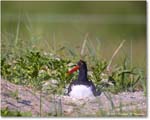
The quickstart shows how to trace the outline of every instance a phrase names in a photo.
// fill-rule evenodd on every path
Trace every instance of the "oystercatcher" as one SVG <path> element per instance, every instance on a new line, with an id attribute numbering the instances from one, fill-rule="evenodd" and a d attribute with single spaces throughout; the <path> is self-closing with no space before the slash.
<path id="1" fill-rule="evenodd" d="M 97 91 L 96 92 L 96 88 L 92 81 L 89 81 L 87 77 L 87 66 L 85 61 L 80 60 L 75 67 L 68 72 L 68 74 L 72 74 L 75 71 L 79 70 L 79 72 L 78 79 L 71 82 L 68 88 L 68 94 L 66 94 L 72 97 L 78 98 L 89 97 L 97 96 L 101 94 L 101 92 Z"/>

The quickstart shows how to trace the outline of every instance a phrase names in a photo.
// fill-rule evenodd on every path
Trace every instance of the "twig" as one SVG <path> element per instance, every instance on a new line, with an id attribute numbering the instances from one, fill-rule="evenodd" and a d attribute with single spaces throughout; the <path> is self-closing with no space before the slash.
<path id="1" fill-rule="evenodd" d="M 40 118 L 42 115 L 42 94 L 41 96 L 42 92 L 42 87 L 40 87 Z"/>
<path id="2" fill-rule="evenodd" d="M 130 67 L 132 70 L 133 64 L 133 44 L 131 39 L 130 44 L 130 60 L 131 64 L 130 62 Z M 132 92 L 133 90 L 133 74 L 130 74 L 131 84 Z M 137 80 L 138 82 L 138 79 Z"/>
<path id="3" fill-rule="evenodd" d="M 20 27 L 21 15 L 19 14 L 17 26 L 15 39 L 15 49 L 17 45 L 18 44 L 19 34 Z"/>
<path id="4" fill-rule="evenodd" d="M 54 31 L 53 33 L 53 40 L 52 38 L 53 42 L 53 51 L 56 55 L 56 36 Z"/>
<path id="5" fill-rule="evenodd" d="M 105 96 L 109 101 L 111 105 L 111 110 L 114 111 L 115 110 L 115 106 L 113 101 L 112 98 L 111 94 L 108 92 L 109 93 L 103 92 Z"/>
<path id="6" fill-rule="evenodd" d="M 81 50 L 80 55 L 81 60 L 83 57 L 84 52 L 86 43 L 87 42 L 88 34 L 89 33 L 87 33 L 84 38 L 84 39 Z"/>
<path id="7" fill-rule="evenodd" d="M 125 41 L 126 40 L 123 40 L 115 51 L 112 56 L 109 62 L 109 64 L 108 64 L 106 69 L 108 73 L 109 72 L 110 74 L 110 67 L 113 60 L 116 55 L 119 51 L 123 45 Z"/>

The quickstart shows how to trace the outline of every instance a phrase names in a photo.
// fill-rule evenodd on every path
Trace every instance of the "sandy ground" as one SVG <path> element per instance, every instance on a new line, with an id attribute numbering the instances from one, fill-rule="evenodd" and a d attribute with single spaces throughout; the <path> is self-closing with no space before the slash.
<path id="1" fill-rule="evenodd" d="M 109 116 L 141 116 L 146 117 L 147 115 L 147 99 L 144 95 L 143 91 L 131 92 L 124 92 L 117 94 L 112 94 L 107 92 L 103 92 L 100 96 L 91 98 L 81 99 L 72 98 L 68 96 L 50 95 L 45 94 L 33 91 L 32 89 L 23 86 L 15 85 L 5 80 L 1 80 L 1 92 L 0 96 L 1 100 L 1 109 L 3 109 L 7 107 L 9 110 L 16 110 L 24 112 L 31 112 L 33 117 L 41 117 L 39 116 L 46 117 L 57 116 L 62 117 L 60 116 L 67 117 L 88 117 Z"/>

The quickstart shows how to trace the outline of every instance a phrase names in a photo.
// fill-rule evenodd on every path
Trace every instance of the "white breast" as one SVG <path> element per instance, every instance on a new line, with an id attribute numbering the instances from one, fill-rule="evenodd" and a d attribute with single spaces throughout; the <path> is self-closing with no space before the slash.
<path id="1" fill-rule="evenodd" d="M 94 97 L 93 93 L 92 92 L 91 87 L 88 87 L 84 85 L 75 85 L 74 87 L 74 85 L 70 88 L 72 89 L 70 93 L 68 94 L 72 97 L 79 98 L 90 97 Z"/>

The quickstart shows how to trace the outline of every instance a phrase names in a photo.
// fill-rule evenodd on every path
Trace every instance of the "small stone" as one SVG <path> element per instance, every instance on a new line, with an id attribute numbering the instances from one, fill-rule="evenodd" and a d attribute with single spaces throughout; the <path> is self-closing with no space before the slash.
<path id="1" fill-rule="evenodd" d="M 74 110 L 72 106 L 68 106 L 64 108 L 64 113 L 68 115 L 69 114 L 73 113 Z"/>

